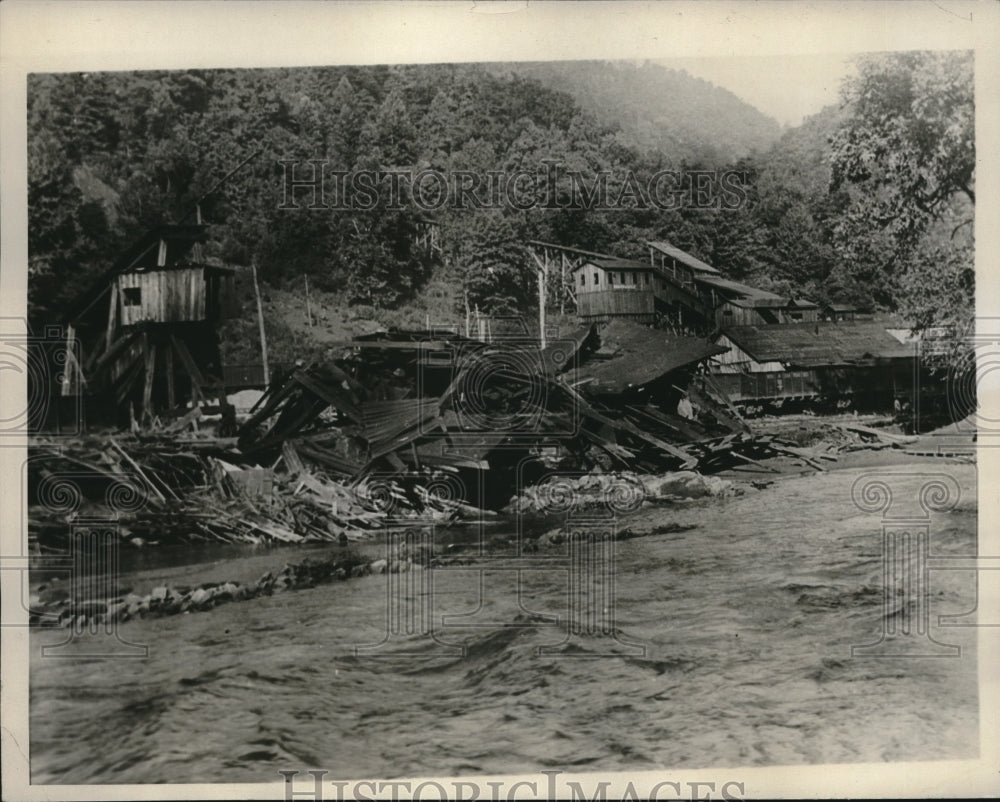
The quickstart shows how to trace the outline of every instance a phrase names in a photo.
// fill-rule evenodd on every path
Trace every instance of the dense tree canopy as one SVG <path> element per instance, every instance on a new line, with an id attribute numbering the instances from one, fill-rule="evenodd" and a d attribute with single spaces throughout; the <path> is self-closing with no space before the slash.
<path id="1" fill-rule="evenodd" d="M 818 114 L 768 146 L 778 132 L 757 111 L 697 80 L 650 65 L 639 68 L 591 64 L 584 69 L 458 65 L 35 75 L 29 81 L 29 315 L 36 323 L 58 318 L 86 284 L 109 266 L 123 246 L 154 224 L 180 220 L 219 179 L 252 153 L 260 153 L 200 206 L 205 220 L 213 224 L 206 256 L 240 265 L 256 260 L 265 284 L 298 286 L 304 273 L 314 288 L 339 293 L 345 302 L 383 309 L 405 307 L 429 280 L 451 285 L 458 315 L 466 302 L 495 313 L 532 312 L 535 302 L 534 268 L 523 241 L 532 238 L 640 257 L 645 239 L 667 239 L 738 279 L 783 293 L 899 310 L 922 325 L 971 313 L 974 158 L 971 56 L 912 53 L 866 60 L 844 90 L 844 104 Z M 384 174 L 369 202 L 334 209 L 335 180 L 329 179 L 319 203 L 311 203 L 309 187 L 299 190 L 293 205 L 283 204 L 287 163 L 308 171 L 310 160 L 333 173 L 404 171 L 461 179 L 471 189 L 464 204 L 414 204 L 414 188 L 403 182 L 391 198 Z M 680 202 L 669 208 L 648 203 L 650 182 L 666 170 L 678 174 Z M 725 182 L 737 203 L 692 203 L 692 175 L 704 170 L 714 198 Z M 727 130 L 742 130 L 743 153 L 717 146 Z M 420 243 L 429 221 L 440 231 L 440 248 L 431 251 Z M 513 184 L 490 186 L 489 174 L 523 174 Z M 657 91 L 655 120 L 638 119 Z M 712 147 L 691 147 L 696 129 Z M 594 205 L 601 186 L 608 205 Z"/>
<path id="2" fill-rule="evenodd" d="M 898 308 L 917 324 L 950 323 L 965 327 L 974 313 L 973 234 L 975 155 L 972 53 L 907 52 L 863 59 L 857 76 L 844 83 L 843 98 L 851 113 L 830 140 L 834 188 L 846 187 L 850 201 L 833 228 L 837 248 L 858 279 L 869 287 L 876 301 Z"/>

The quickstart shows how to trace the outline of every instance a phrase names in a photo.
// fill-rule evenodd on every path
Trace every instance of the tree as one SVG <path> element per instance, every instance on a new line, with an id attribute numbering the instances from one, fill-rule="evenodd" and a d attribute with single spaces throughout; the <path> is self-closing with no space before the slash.
<path id="1" fill-rule="evenodd" d="M 499 212 L 492 211 L 476 217 L 456 260 L 464 277 L 464 288 L 468 293 L 469 303 L 488 313 L 502 315 L 518 314 L 531 307 L 535 297 L 536 285 L 535 272 L 529 264 L 530 259 L 523 246 L 524 237 L 510 217 Z"/>
<path id="2" fill-rule="evenodd" d="M 974 314 L 971 232 L 974 203 L 975 148 L 972 53 L 964 52 L 907 52 L 867 58 L 860 62 L 858 75 L 844 83 L 842 98 L 850 112 L 831 140 L 832 188 L 847 188 L 851 200 L 834 230 L 835 243 L 855 274 L 869 277 L 876 301 L 891 309 L 897 309 L 919 326 L 949 325 L 965 329 Z M 937 294 L 928 294 L 926 278 L 936 271 Z M 950 230 L 940 224 L 950 221 Z"/>

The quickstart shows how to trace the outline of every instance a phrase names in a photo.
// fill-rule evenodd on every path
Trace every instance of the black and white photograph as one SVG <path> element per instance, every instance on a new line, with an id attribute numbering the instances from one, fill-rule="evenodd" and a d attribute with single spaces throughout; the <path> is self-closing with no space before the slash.
<path id="1" fill-rule="evenodd" d="M 4 79 L 0 457 L 3 461 L 4 798 L 24 799 L 147 798 L 402 799 L 740 799 L 802 797 L 998 795 L 995 715 L 1000 547 L 988 516 L 1000 416 L 992 412 L 1000 317 L 990 313 L 996 277 L 995 139 L 997 6 L 983 3 L 895 4 L 314 3 L 64 4 L 72 23 L 47 4 L 32 32 L 27 2 L 1 9 L 8 49 Z"/>

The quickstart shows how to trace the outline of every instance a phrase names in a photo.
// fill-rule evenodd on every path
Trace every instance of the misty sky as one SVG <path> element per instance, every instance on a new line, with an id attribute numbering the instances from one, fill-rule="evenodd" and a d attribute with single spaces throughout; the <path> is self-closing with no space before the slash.
<path id="1" fill-rule="evenodd" d="M 680 58 L 657 61 L 667 68 L 681 70 L 726 89 L 783 124 L 798 125 L 804 117 L 814 114 L 826 106 L 838 102 L 841 78 L 853 71 L 852 54 L 769 56 L 743 56 L 724 58 Z"/>

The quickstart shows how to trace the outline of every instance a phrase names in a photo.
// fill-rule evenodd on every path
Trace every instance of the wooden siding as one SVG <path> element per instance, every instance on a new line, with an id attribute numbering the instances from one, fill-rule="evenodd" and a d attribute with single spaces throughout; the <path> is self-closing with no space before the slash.
<path id="1" fill-rule="evenodd" d="M 727 302 L 720 305 L 716 310 L 716 322 L 721 326 L 762 325 L 782 322 L 780 315 L 780 310 L 771 308 L 757 309 L 735 305 Z"/>
<path id="2" fill-rule="evenodd" d="M 653 285 L 651 271 L 645 270 L 613 269 L 607 270 L 588 263 L 574 271 L 573 287 L 574 291 L 578 296 L 606 291 L 610 289 L 650 289 Z"/>
<path id="3" fill-rule="evenodd" d="M 614 315 L 647 315 L 651 317 L 654 313 L 654 295 L 652 291 L 627 288 L 602 290 L 604 291 L 583 293 L 578 295 L 578 308 L 577 312 L 580 317 L 587 319 L 597 316 Z"/>
<path id="4" fill-rule="evenodd" d="M 790 308 L 785 310 L 783 322 L 795 323 L 798 322 L 818 322 L 820 317 L 818 308 Z"/>
<path id="5" fill-rule="evenodd" d="M 159 322 L 180 322 L 205 320 L 206 316 L 206 290 L 203 267 L 166 270 L 159 270 L 121 274 L 117 280 L 120 295 L 121 325 L 126 326 L 146 321 Z M 128 304 L 126 290 L 140 290 L 139 304 Z"/>
<path id="6" fill-rule="evenodd" d="M 732 402 L 759 401 L 826 396 L 880 399 L 885 408 L 889 408 L 895 394 L 913 385 L 908 366 L 884 365 L 852 367 L 821 367 L 809 370 L 794 370 L 781 372 L 729 373 L 716 374 L 712 378 Z"/>
<path id="7" fill-rule="evenodd" d="M 796 308 L 762 307 L 756 308 L 741 306 L 732 303 L 726 302 L 717 307 L 715 314 L 717 323 L 721 326 L 736 326 L 751 325 L 756 326 L 780 323 L 795 323 L 818 322 L 819 318 L 818 308 Z"/>
<path id="8" fill-rule="evenodd" d="M 726 336 L 721 334 L 716 341 L 718 345 L 728 348 L 728 351 L 713 358 L 714 363 L 713 372 L 720 373 L 761 373 L 780 372 L 785 369 L 781 362 L 758 362 Z"/>
<path id="9" fill-rule="evenodd" d="M 714 377 L 717 384 L 731 401 L 801 398 L 817 397 L 820 393 L 820 381 L 815 371 L 789 371 L 777 373 L 733 373 L 718 375 Z"/>

